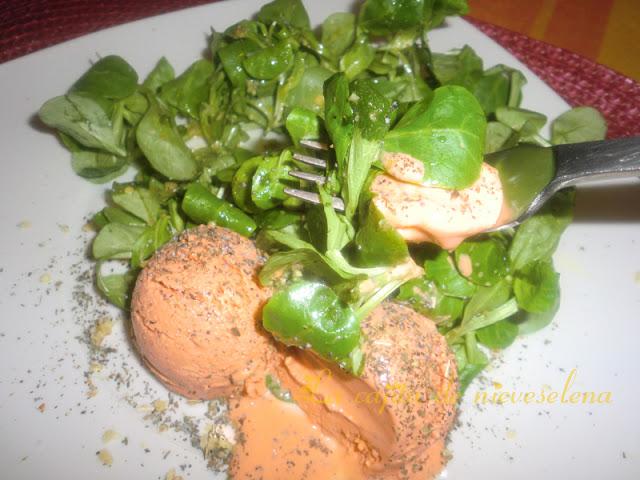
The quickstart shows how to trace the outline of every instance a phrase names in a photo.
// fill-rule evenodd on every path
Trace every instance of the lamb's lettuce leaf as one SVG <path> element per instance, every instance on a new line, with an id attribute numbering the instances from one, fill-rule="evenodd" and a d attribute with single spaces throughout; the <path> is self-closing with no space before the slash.
<path id="1" fill-rule="evenodd" d="M 384 146 L 385 151 L 406 154 L 424 163 L 424 183 L 445 188 L 460 189 L 467 187 L 478 178 L 483 159 L 486 123 L 485 115 L 479 103 L 469 91 L 459 86 L 446 86 L 435 89 L 433 98 L 423 100 L 417 103 L 402 117 L 398 123 L 385 137 Z"/>

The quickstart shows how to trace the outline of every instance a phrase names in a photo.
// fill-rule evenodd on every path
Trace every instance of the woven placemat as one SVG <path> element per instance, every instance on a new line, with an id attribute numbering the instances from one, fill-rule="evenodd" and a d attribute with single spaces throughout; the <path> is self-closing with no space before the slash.
<path id="1" fill-rule="evenodd" d="M 468 18 L 471 23 L 502 45 L 524 63 L 571 105 L 590 105 L 600 110 L 609 121 L 609 138 L 640 135 L 640 84 L 602 65 L 596 63 L 579 55 L 491 24 Z M 213 2 L 209 0 L 122 0 L 104 1 L 82 0 L 4 0 L 0 5 L 0 63 L 60 42 L 111 26 L 183 8 Z"/>

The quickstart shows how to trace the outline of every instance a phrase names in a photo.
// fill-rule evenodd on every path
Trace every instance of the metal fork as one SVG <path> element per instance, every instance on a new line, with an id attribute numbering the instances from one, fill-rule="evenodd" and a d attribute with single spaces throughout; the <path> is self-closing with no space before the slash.
<path id="1" fill-rule="evenodd" d="M 608 179 L 640 176 L 640 137 L 627 138 L 542 147 L 536 145 L 524 144 L 505 150 L 486 155 L 484 160 L 499 171 L 506 205 L 510 214 L 501 224 L 485 232 L 496 231 L 517 226 L 536 212 L 559 190 L 595 179 Z M 320 204 L 319 194 L 305 190 L 286 188 L 285 193 L 309 203 Z M 290 176 L 323 185 L 326 180 L 326 176 L 300 171 L 289 171 Z M 295 153 L 294 158 L 302 163 L 323 168 L 327 168 L 327 162 L 322 159 Z M 316 151 L 328 151 L 332 146 L 313 141 L 303 141 L 303 146 Z M 338 211 L 344 211 L 344 203 L 341 198 L 332 197 L 333 207 Z"/>
<path id="2" fill-rule="evenodd" d="M 308 203 L 317 204 L 321 204 L 320 196 L 317 193 L 299 189 L 291 188 L 284 188 L 285 193 Z M 289 171 L 289 176 L 322 185 L 326 182 L 326 176 L 313 173 L 300 171 Z M 327 165 L 327 161 L 323 159 L 309 156 L 298 153 L 294 153 L 293 158 L 302 163 L 315 167 L 326 169 Z M 302 140 L 300 144 L 312 150 L 319 151 L 329 151 L 332 146 L 316 141 Z M 345 207 L 343 200 L 337 197 L 332 197 L 332 206 L 336 211 L 343 212 Z"/>

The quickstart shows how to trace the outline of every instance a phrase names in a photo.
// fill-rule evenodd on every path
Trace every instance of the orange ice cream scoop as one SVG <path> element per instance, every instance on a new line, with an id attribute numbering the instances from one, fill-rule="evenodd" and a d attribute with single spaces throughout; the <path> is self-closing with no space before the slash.
<path id="1" fill-rule="evenodd" d="M 258 284 L 256 276 L 265 259 L 251 241 L 230 230 L 200 226 L 182 234 L 157 252 L 139 275 L 132 297 L 131 315 L 135 342 L 145 363 L 168 388 L 188 398 L 199 399 L 239 395 L 257 379 L 264 384 L 264 374 L 275 351 L 269 335 L 263 331 L 260 323 L 261 309 L 271 293 Z"/>
<path id="2" fill-rule="evenodd" d="M 386 157 L 387 174 L 378 175 L 372 183 L 371 190 L 374 195 L 374 203 L 389 223 L 409 242 L 433 242 L 446 249 L 453 249 L 466 238 L 497 225 L 503 208 L 503 191 L 498 172 L 495 168 L 485 163 L 482 166 L 479 177 L 470 187 L 460 190 L 451 190 L 412 183 L 417 179 L 417 175 L 411 176 L 412 170 L 406 167 L 407 160 L 400 161 L 397 157 Z M 396 159 L 393 163 L 389 163 L 390 158 Z"/>
<path id="3" fill-rule="evenodd" d="M 365 477 L 369 479 L 430 479 L 441 470 L 444 462 L 443 453 L 445 439 L 454 422 L 457 402 L 457 374 L 454 357 L 445 340 L 437 331 L 433 322 L 407 307 L 386 301 L 362 322 L 366 360 L 364 372 L 361 377 L 355 377 L 324 361 L 307 351 L 292 351 L 281 368 L 280 377 L 299 405 L 321 429 L 337 439 L 359 458 Z"/>

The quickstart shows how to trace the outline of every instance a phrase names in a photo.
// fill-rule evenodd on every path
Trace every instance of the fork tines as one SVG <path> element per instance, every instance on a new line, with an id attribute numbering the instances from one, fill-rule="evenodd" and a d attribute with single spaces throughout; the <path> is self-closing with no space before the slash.
<path id="1" fill-rule="evenodd" d="M 291 188 L 285 188 L 284 191 L 288 196 L 294 197 L 306 202 L 318 205 L 322 204 L 319 194 L 302 190 Z M 333 208 L 337 211 L 343 212 L 345 207 L 344 203 L 342 199 L 336 197 L 332 197 L 332 204 Z"/>
<path id="2" fill-rule="evenodd" d="M 303 146 L 313 150 L 326 151 L 333 147 L 332 145 L 328 145 L 324 143 L 312 140 L 301 140 L 300 143 Z"/>
<path id="3" fill-rule="evenodd" d="M 315 204 L 322 204 L 320 197 L 317 193 L 307 191 L 293 188 L 285 188 L 284 191 L 287 195 L 297 198 L 305 202 Z M 326 182 L 326 177 L 318 174 L 300 171 L 289 171 L 288 174 L 292 177 L 312 182 L 321 185 Z M 316 167 L 327 168 L 327 161 L 323 159 L 318 158 L 298 153 L 294 153 L 293 158 L 302 163 Z M 311 140 L 305 140 L 300 142 L 301 145 L 312 150 L 321 151 L 327 151 L 334 146 Z M 336 197 L 332 197 L 332 206 L 337 211 L 343 212 L 345 207 L 343 200 Z"/>
<path id="4" fill-rule="evenodd" d="M 323 168 L 327 168 L 327 162 L 326 160 L 297 153 L 294 153 L 293 158 L 303 163 L 314 166 Z"/>
<path id="5" fill-rule="evenodd" d="M 313 182 L 322 185 L 327 181 L 325 176 L 307 172 L 299 171 L 289 171 L 288 174 L 293 177 Z"/>

